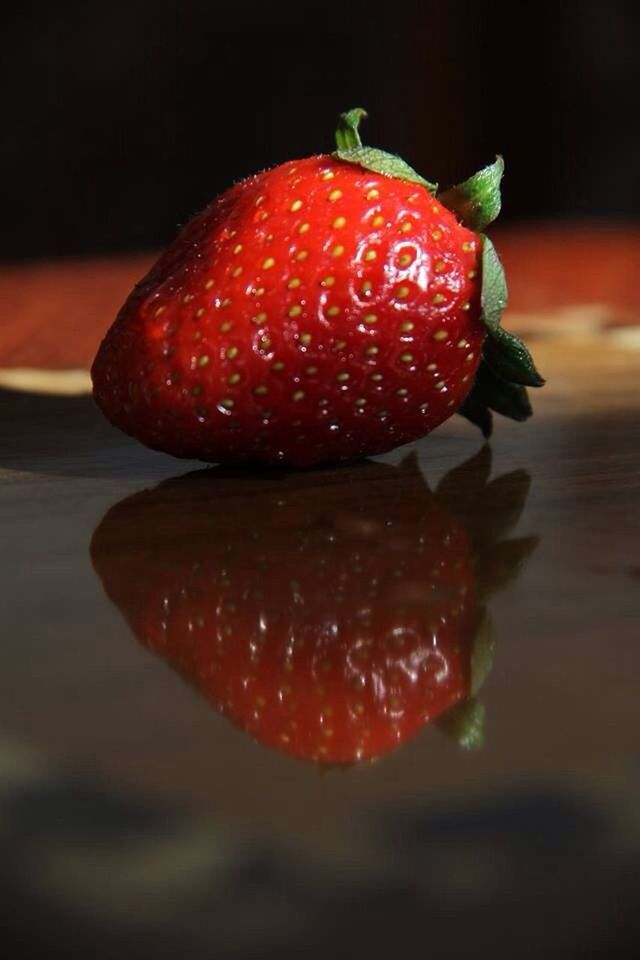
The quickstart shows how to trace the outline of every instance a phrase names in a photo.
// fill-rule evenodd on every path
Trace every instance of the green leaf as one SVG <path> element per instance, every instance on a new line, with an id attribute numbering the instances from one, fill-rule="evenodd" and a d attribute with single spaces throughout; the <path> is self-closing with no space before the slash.
<path id="1" fill-rule="evenodd" d="M 539 387 L 546 383 L 538 372 L 532 357 L 525 344 L 515 335 L 499 326 L 490 331 L 484 346 L 483 355 L 488 364 L 504 379 L 520 384 L 533 387 Z"/>
<path id="2" fill-rule="evenodd" d="M 517 421 L 523 421 L 532 415 L 532 411 L 525 387 L 519 384 L 509 382 L 496 373 L 483 358 L 479 367 L 471 390 L 458 412 L 480 428 L 485 436 L 490 435 L 492 423 L 491 410 Z"/>
<path id="3" fill-rule="evenodd" d="M 508 297 L 506 281 L 503 268 L 492 241 L 486 236 L 482 236 L 482 278 L 481 301 L 482 318 L 485 325 L 490 332 L 495 330 L 499 327 L 502 314 L 506 306 Z"/>
<path id="4" fill-rule="evenodd" d="M 524 421 L 533 414 L 526 390 L 522 385 L 510 382 L 504 379 L 491 368 L 483 358 L 480 365 L 473 387 L 479 389 L 482 398 L 490 409 L 507 417 L 519 421 Z"/>
<path id="5" fill-rule="evenodd" d="M 465 749 L 476 749 L 482 746 L 484 742 L 485 709 L 483 704 L 472 697 L 463 701 L 449 710 L 436 720 L 437 727 L 446 735 L 452 739 L 461 747 Z"/>
<path id="6" fill-rule="evenodd" d="M 474 385 L 458 410 L 459 414 L 469 420 L 472 424 L 480 429 L 484 437 L 487 438 L 491 436 L 493 429 L 493 419 L 491 411 L 481 396 L 474 383 Z"/>
<path id="7" fill-rule="evenodd" d="M 390 177 L 422 185 L 431 193 L 436 193 L 437 185 L 426 180 L 401 158 L 385 151 L 362 145 L 359 130 L 360 121 L 367 116 L 366 111 L 361 108 L 355 108 L 340 115 L 338 126 L 336 132 L 336 156 L 342 161 L 358 165 L 368 170 Z"/>
<path id="8" fill-rule="evenodd" d="M 500 186 L 504 171 L 504 161 L 499 155 L 494 162 L 481 170 L 462 183 L 444 192 L 438 198 L 443 205 L 453 212 L 464 225 L 475 232 L 480 231 L 497 218 L 501 208 L 501 197 Z"/>

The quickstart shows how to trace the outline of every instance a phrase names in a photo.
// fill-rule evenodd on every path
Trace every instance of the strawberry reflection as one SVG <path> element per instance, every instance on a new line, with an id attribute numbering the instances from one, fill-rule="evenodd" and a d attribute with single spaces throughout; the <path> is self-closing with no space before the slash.
<path id="1" fill-rule="evenodd" d="M 491 593 L 507 584 L 536 544 L 535 538 L 505 539 L 522 512 L 529 486 L 528 474 L 518 470 L 490 482 L 491 454 L 488 448 L 447 474 L 432 494 L 413 454 L 398 466 L 369 462 L 333 471 L 248 474 L 208 468 L 129 497 L 110 509 L 92 537 L 92 560 L 109 597 L 123 613 L 139 641 L 164 659 L 198 689 L 216 709 L 256 739 L 292 755 L 325 764 L 351 763 L 376 757 L 401 745 L 432 720 L 467 746 L 481 738 L 482 708 L 474 698 L 491 664 L 492 646 L 485 604 Z"/>

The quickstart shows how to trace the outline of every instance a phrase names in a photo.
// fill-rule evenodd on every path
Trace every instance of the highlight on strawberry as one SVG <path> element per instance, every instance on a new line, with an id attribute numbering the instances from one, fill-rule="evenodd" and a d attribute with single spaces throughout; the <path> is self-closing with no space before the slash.
<path id="1" fill-rule="evenodd" d="M 526 388 L 543 384 L 525 345 L 500 325 L 507 297 L 504 274 L 493 245 L 483 231 L 500 211 L 501 158 L 458 186 L 441 192 L 396 155 L 362 145 L 358 127 L 366 112 L 356 108 L 340 116 L 334 153 L 287 162 L 233 185 L 190 222 L 131 293 L 99 348 L 92 370 L 95 399 L 111 423 L 151 447 L 179 456 L 220 463 L 278 463 L 299 466 L 356 459 L 377 454 L 422 437 L 458 411 L 489 435 L 493 411 L 521 421 L 532 413 Z"/>
<path id="2" fill-rule="evenodd" d="M 529 485 L 529 475 L 518 470 L 490 481 L 491 455 L 486 444 L 480 453 L 446 475 L 432 494 L 413 454 L 398 466 L 370 461 L 331 471 L 268 472 L 260 476 L 222 468 L 203 470 L 128 497 L 110 509 L 95 532 L 91 546 L 93 564 L 107 594 L 123 615 L 140 643 L 165 660 L 230 721 L 262 744 L 316 764 L 352 764 L 371 760 L 401 746 L 432 722 L 467 748 L 481 743 L 484 709 L 476 696 L 492 664 L 493 644 L 486 602 L 513 577 L 538 543 L 535 537 L 507 538 L 523 511 Z"/>

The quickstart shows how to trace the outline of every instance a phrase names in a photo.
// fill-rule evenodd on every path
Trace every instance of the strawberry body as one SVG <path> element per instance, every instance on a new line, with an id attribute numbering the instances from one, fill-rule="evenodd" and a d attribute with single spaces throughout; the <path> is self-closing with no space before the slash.
<path id="1" fill-rule="evenodd" d="M 101 346 L 92 370 L 96 400 L 112 423 L 148 445 L 179 456 L 218 462 L 260 461 L 308 465 L 376 454 L 425 435 L 457 410 L 468 393 L 481 358 L 485 329 L 480 316 L 481 238 L 466 227 L 422 185 L 382 175 L 329 154 L 287 163 L 235 185 L 190 222 L 132 293 Z"/>

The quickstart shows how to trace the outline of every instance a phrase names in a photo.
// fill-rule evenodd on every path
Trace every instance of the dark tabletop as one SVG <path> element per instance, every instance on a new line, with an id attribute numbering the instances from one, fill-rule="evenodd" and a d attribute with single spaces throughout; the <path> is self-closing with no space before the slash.
<path id="1" fill-rule="evenodd" d="M 614 321 L 606 302 L 557 307 L 513 312 L 513 325 L 529 333 L 548 386 L 534 397 L 537 413 L 526 426 L 500 421 L 488 449 L 468 424 L 452 420 L 427 439 L 366 465 L 292 475 L 231 476 L 145 450 L 106 426 L 89 398 L 7 390 L 0 393 L 1 668 L 0 673 L 0 925 L 11 956 L 352 957 L 414 956 L 611 957 L 631 955 L 639 945 L 640 625 L 640 355 L 636 325 Z M 396 741 L 378 760 L 351 764 L 323 763 L 323 756 L 293 758 L 289 740 L 265 745 L 256 726 L 248 731 L 191 656 L 178 651 L 156 604 L 207 604 L 183 570 L 219 569 L 226 542 L 237 547 L 224 595 L 247 576 L 242 609 L 255 616 L 261 602 L 278 624 L 295 617 L 312 638 L 320 622 L 346 623 L 352 598 L 425 519 L 435 517 L 460 554 L 478 630 L 453 646 L 464 661 L 462 702 L 406 735 L 400 722 Z M 339 539 L 362 536 L 362 555 L 336 553 L 347 587 L 341 595 L 330 574 L 313 593 L 308 574 L 336 532 Z M 255 565 L 258 538 L 267 562 L 289 572 L 290 593 L 269 592 Z M 410 580 L 399 565 L 395 586 L 375 595 L 380 617 Z M 464 749 L 465 703 L 475 710 L 474 749 Z M 446 565 L 427 536 L 428 563 Z M 292 544 L 299 550 L 299 575 L 290 577 Z M 226 621 L 230 635 L 244 623 L 235 610 Z"/>

